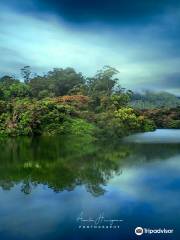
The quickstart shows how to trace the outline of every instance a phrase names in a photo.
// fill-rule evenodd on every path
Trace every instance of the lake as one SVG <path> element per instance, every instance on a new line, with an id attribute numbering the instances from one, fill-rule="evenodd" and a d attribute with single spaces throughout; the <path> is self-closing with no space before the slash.
<path id="1" fill-rule="evenodd" d="M 68 137 L 51 137 L 25 138 L 8 139 L 0 142 L 0 240 L 55 239 L 124 239 L 179 239 L 180 231 L 180 130 L 156 130 L 155 132 L 135 134 L 115 143 L 110 140 L 105 143 L 90 143 L 82 138 Z M 151 229 L 173 229 L 175 233 L 157 234 L 144 234 L 140 236 L 136 236 L 134 231 L 136 227 Z"/>

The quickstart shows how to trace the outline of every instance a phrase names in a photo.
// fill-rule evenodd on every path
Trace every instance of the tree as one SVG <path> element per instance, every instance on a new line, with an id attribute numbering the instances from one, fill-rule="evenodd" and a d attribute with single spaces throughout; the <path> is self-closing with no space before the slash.
<path id="1" fill-rule="evenodd" d="M 7 76 L 7 75 L 0 78 L 0 99 L 4 100 L 8 100 L 12 98 L 17 96 L 18 97 L 25 97 L 27 92 L 25 91 L 26 87 L 25 85 L 18 80 L 15 79 L 11 76 Z"/>
<path id="2" fill-rule="evenodd" d="M 48 90 L 48 95 L 50 91 L 51 92 L 49 89 L 48 85 L 49 87 L 49 85 L 45 76 L 41 77 L 43 76 L 37 76 L 31 79 L 30 80 L 29 84 L 28 85 L 30 86 L 32 94 L 33 97 L 40 98 L 42 97 L 42 91 L 46 91 L 46 94 Z M 43 93 L 44 95 L 44 92 Z"/>
<path id="3" fill-rule="evenodd" d="M 10 98 L 16 98 L 14 97 L 22 98 L 29 97 L 30 95 L 30 90 L 29 86 L 23 83 L 15 83 L 17 84 L 12 84 L 9 89 Z"/>
<path id="4" fill-rule="evenodd" d="M 11 76 L 6 75 L 0 78 L 0 85 L 3 87 L 7 87 L 15 83 L 18 83 L 19 81 L 15 79 L 15 78 Z"/>
<path id="5" fill-rule="evenodd" d="M 109 96 L 112 94 L 114 88 L 117 83 L 118 79 L 113 77 L 120 72 L 114 68 L 113 68 L 109 66 L 104 66 L 103 69 L 99 70 L 96 75 L 92 78 L 88 78 L 87 80 L 87 84 L 90 90 L 89 92 L 92 94 L 102 93 Z"/>
<path id="6" fill-rule="evenodd" d="M 44 93 L 46 93 L 45 95 L 50 97 L 55 96 L 61 96 L 69 94 L 72 90 L 78 93 L 82 91 L 83 91 L 83 85 L 85 84 L 85 80 L 81 73 L 77 73 L 73 68 L 68 68 L 64 69 L 60 68 L 54 68 L 53 70 L 48 72 L 46 75 L 42 76 L 37 76 L 31 79 L 30 78 L 29 84 L 31 87 L 34 98 L 35 97 L 41 98 Z M 43 91 L 46 90 L 46 92 Z"/>
<path id="7" fill-rule="evenodd" d="M 47 81 L 52 86 L 53 84 L 54 88 L 53 91 L 55 92 L 55 96 L 60 96 L 65 95 L 76 86 L 81 85 L 79 84 L 84 84 L 85 82 L 84 78 L 81 73 L 77 73 L 73 68 L 68 68 L 64 69 L 60 68 L 54 68 L 53 71 L 48 72 L 47 77 L 46 75 Z"/>
<path id="8" fill-rule="evenodd" d="M 26 84 L 29 83 L 31 74 L 31 71 L 30 66 L 24 66 L 21 70 L 21 74 L 24 80 L 24 81 Z"/>

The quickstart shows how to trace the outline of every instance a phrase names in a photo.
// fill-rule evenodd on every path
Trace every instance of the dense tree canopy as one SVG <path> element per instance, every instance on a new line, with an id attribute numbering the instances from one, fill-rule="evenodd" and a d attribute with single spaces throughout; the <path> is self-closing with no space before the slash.
<path id="1" fill-rule="evenodd" d="M 60 68 L 55 68 L 42 77 L 43 76 L 37 76 L 34 78 L 30 79 L 29 84 L 32 90 L 32 96 L 35 97 L 41 98 L 45 97 L 62 96 L 67 94 L 75 87 L 80 85 L 81 84 L 85 84 L 85 80 L 81 73 L 77 73 L 73 68 L 68 68 L 64 69 Z"/>
<path id="2" fill-rule="evenodd" d="M 159 92 L 145 91 L 145 92 L 141 94 L 139 93 L 133 93 L 132 96 L 131 101 L 131 105 L 135 108 L 143 109 L 147 109 L 162 108 L 162 107 L 167 108 L 172 108 L 176 107 L 180 105 L 180 99 L 176 96 L 170 93 L 164 92 Z"/>
<path id="3" fill-rule="evenodd" d="M 87 138 L 92 139 L 98 135 L 118 137 L 124 136 L 134 132 L 153 130 L 155 127 L 154 122 L 158 122 L 149 114 L 135 110 L 131 107 L 132 101 L 137 100 L 140 96 L 129 90 L 124 89 L 119 85 L 119 81 L 116 75 L 120 72 L 110 66 L 106 66 L 100 70 L 92 77 L 86 77 L 76 71 L 72 68 L 55 68 L 42 76 L 32 74 L 29 66 L 25 66 L 21 71 L 24 82 L 11 76 L 5 76 L 0 78 L 0 136 L 35 135 L 46 135 L 65 134 L 86 135 Z M 158 102 L 170 96 L 166 94 L 155 95 L 147 93 L 143 97 L 152 102 L 156 96 Z M 170 126 L 179 126 L 178 119 L 174 118 Z"/>

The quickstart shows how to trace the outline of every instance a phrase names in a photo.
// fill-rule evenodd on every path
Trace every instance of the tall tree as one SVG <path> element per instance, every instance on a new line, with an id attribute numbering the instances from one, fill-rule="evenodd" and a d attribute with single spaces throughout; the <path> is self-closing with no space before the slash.
<path id="1" fill-rule="evenodd" d="M 114 88 L 117 83 L 118 79 L 113 76 L 119 73 L 119 71 L 112 67 L 108 66 L 104 66 L 103 69 L 99 70 L 96 75 L 92 78 L 89 78 L 87 82 L 88 85 L 91 93 L 101 93 L 105 94 L 109 96 L 112 94 Z"/>
<path id="2" fill-rule="evenodd" d="M 30 66 L 24 66 L 21 70 L 21 74 L 24 80 L 24 81 L 26 84 L 29 83 L 31 75 L 31 70 Z"/>

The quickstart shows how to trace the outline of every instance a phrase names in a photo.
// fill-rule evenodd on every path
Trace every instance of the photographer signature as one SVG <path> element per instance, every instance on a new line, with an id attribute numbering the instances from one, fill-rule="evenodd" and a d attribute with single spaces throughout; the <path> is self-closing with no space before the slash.
<path id="1" fill-rule="evenodd" d="M 93 218 L 92 217 L 84 218 L 84 214 L 82 211 L 79 216 L 77 218 L 77 222 L 79 222 L 81 224 L 90 224 L 97 225 L 106 224 L 104 225 L 110 224 L 108 225 L 112 226 L 119 223 L 119 222 L 123 222 L 123 220 L 121 219 L 107 219 L 104 217 L 104 213 L 100 213 L 97 217 Z"/>

